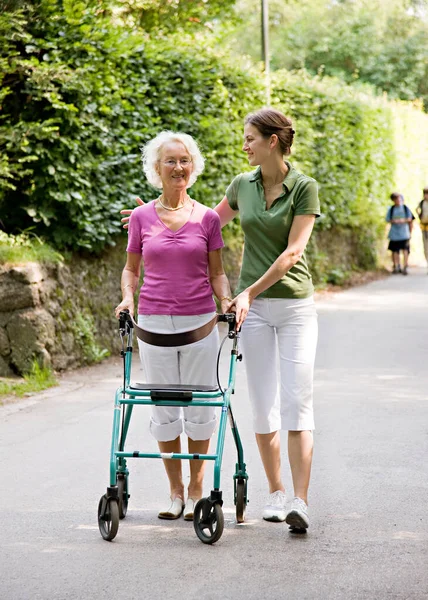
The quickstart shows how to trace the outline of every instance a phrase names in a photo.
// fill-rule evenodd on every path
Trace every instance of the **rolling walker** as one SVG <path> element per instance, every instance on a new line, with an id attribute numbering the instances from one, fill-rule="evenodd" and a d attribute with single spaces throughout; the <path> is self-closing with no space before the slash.
<path id="1" fill-rule="evenodd" d="M 248 502 L 247 491 L 247 476 L 241 441 L 231 405 L 231 396 L 234 392 L 236 368 L 237 361 L 243 359 L 238 350 L 239 334 L 236 330 L 236 319 L 233 313 L 216 315 L 215 322 L 224 322 L 228 324 L 228 332 L 220 346 L 217 359 L 217 387 L 181 385 L 131 384 L 132 347 L 134 331 L 139 339 L 147 340 L 144 336 L 148 334 L 138 326 L 127 311 L 122 311 L 119 320 L 119 333 L 122 343 L 123 371 L 123 385 L 117 389 L 115 397 L 110 463 L 110 483 L 105 494 L 100 499 L 98 507 L 98 522 L 101 535 L 107 541 L 113 540 L 117 534 L 120 520 L 126 517 L 129 498 L 129 472 L 126 461 L 131 458 L 141 458 L 205 460 L 214 461 L 214 481 L 213 488 L 209 496 L 198 501 L 194 510 L 194 529 L 199 539 L 206 544 L 213 544 L 219 540 L 223 532 L 224 522 L 222 493 L 220 489 L 220 476 L 227 420 L 229 420 L 237 452 L 236 472 L 233 476 L 234 484 L 234 501 L 236 509 L 236 522 L 244 523 L 246 506 Z M 134 405 L 154 405 L 162 406 L 214 406 L 222 408 L 215 454 L 157 453 L 131 452 L 125 451 L 125 444 Z M 220 355 L 226 339 L 232 339 L 228 385 L 224 390 L 220 382 L 219 371 Z M 178 345 L 174 339 L 178 334 L 149 334 L 157 337 L 155 345 Z"/>

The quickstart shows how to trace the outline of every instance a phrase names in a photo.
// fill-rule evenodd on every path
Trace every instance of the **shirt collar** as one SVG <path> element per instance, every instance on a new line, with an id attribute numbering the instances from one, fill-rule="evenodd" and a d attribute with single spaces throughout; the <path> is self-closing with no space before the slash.
<path id="1" fill-rule="evenodd" d="M 283 181 L 283 185 L 287 188 L 288 192 L 291 192 L 296 182 L 298 177 L 298 173 L 289 161 L 284 161 L 287 166 L 289 170 Z M 253 173 L 249 181 L 253 182 L 257 181 L 261 181 L 261 168 L 259 165 Z"/>

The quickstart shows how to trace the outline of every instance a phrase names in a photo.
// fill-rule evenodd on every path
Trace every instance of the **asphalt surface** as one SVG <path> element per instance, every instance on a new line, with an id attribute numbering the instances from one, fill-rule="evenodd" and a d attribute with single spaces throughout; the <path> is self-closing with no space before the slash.
<path id="1" fill-rule="evenodd" d="M 414 268 L 408 277 L 394 276 L 318 300 L 320 332 L 315 383 L 316 422 L 314 463 L 310 497 L 311 525 L 307 535 L 290 534 L 285 523 L 265 523 L 260 517 L 267 489 L 251 428 L 251 416 L 246 397 L 244 366 L 239 366 L 234 408 L 243 442 L 250 480 L 246 524 L 235 524 L 232 485 L 236 457 L 232 437 L 228 430 L 222 472 L 225 524 L 223 537 L 214 546 L 203 545 L 194 534 L 192 522 L 157 520 L 157 510 L 166 503 L 167 485 L 161 460 L 129 460 L 131 496 L 128 513 L 113 543 L 102 540 L 97 527 L 97 504 L 109 481 L 109 459 L 114 392 L 121 379 L 121 363 L 117 357 L 100 365 L 65 375 L 56 389 L 0 407 L 1 492 L 0 497 L 0 600 L 102 600 L 107 598 L 207 600 L 234 599 L 383 600 L 428 599 L 428 278 L 425 270 Z M 155 452 L 155 444 L 148 432 L 148 408 L 135 409 L 129 437 L 128 449 Z M 290 479 L 284 442 L 283 469 L 290 494 Z M 212 465 L 207 466 L 205 492 L 211 489 Z M 139 366 L 135 362 L 133 381 L 144 378 Z M 223 353 L 222 374 L 227 374 L 229 357 Z"/>

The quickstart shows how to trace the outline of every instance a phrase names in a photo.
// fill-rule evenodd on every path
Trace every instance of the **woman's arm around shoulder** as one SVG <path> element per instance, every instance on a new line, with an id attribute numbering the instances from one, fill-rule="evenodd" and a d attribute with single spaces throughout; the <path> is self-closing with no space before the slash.
<path id="1" fill-rule="evenodd" d="M 225 195 L 223 199 L 213 210 L 219 215 L 220 219 L 220 223 L 222 228 L 231 221 L 239 214 L 239 210 L 234 210 L 230 207 L 228 199 Z"/>
<path id="2" fill-rule="evenodd" d="M 125 209 L 120 211 L 120 214 L 127 215 L 127 216 L 121 219 L 122 224 L 123 222 L 123 227 L 124 229 L 128 229 L 130 217 L 133 212 L 136 209 Z M 138 206 L 143 206 L 144 204 L 143 200 L 137 196 L 136 201 Z"/>

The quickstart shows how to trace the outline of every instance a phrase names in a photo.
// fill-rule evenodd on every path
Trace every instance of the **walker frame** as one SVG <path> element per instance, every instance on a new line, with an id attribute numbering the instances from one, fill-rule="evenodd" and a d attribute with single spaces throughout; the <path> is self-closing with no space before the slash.
<path id="1" fill-rule="evenodd" d="M 236 522 L 244 523 L 246 506 L 248 502 L 247 489 L 248 476 L 239 431 L 232 411 L 231 396 L 234 392 L 237 361 L 243 360 L 238 348 L 239 333 L 236 329 L 236 319 L 233 313 L 217 315 L 217 321 L 228 323 L 228 332 L 220 347 L 217 362 L 217 376 L 218 386 L 193 386 L 181 385 L 131 384 L 131 373 L 134 329 L 134 323 L 128 311 L 121 311 L 119 319 L 119 333 L 122 343 L 121 355 L 123 359 L 124 371 L 123 385 L 117 389 L 115 396 L 110 462 L 110 483 L 105 494 L 101 497 L 98 507 L 98 522 L 101 535 L 105 540 L 110 541 L 116 537 L 119 526 L 119 520 L 126 518 L 129 496 L 129 472 L 126 460 L 133 458 L 143 458 L 214 461 L 214 477 L 213 488 L 209 496 L 198 501 L 195 507 L 193 523 L 196 535 L 204 544 L 212 544 L 219 540 L 223 532 L 224 524 L 222 493 L 220 489 L 220 477 L 227 420 L 229 420 L 237 452 L 236 470 L 233 476 L 234 486 L 234 501 L 236 508 Z M 215 453 L 206 454 L 129 452 L 124 450 L 134 405 L 154 405 L 161 406 L 212 406 L 221 407 L 221 412 Z M 219 363 L 221 351 L 224 343 L 228 338 L 232 340 L 228 384 L 226 388 L 222 389 L 219 378 Z"/>

